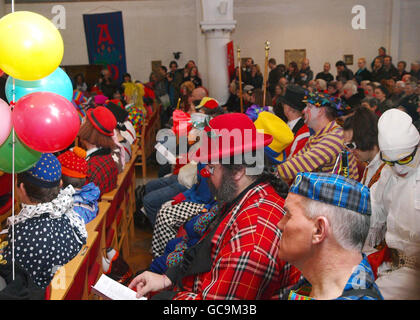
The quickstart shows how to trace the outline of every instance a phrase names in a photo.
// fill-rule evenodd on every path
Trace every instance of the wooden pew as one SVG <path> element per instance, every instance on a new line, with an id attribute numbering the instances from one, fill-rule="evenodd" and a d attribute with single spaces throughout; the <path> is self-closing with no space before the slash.
<path id="1" fill-rule="evenodd" d="M 101 240 L 101 248 L 105 248 L 106 250 L 105 241 L 105 227 L 106 215 L 110 207 L 110 203 L 106 201 L 102 201 L 98 203 L 98 213 L 96 217 L 87 224 L 86 225 L 86 230 L 89 232 L 96 231 L 100 234 Z"/>
<path id="2" fill-rule="evenodd" d="M 89 233 L 94 232 L 98 232 L 99 242 L 98 248 L 95 247 L 93 250 L 97 250 L 95 254 L 96 258 L 95 262 L 91 261 L 89 262 L 88 279 L 88 284 L 91 285 L 95 283 L 99 278 L 103 272 L 102 265 L 102 257 L 104 257 L 107 248 L 106 243 L 106 219 L 108 211 L 110 208 L 110 203 L 106 201 L 102 201 L 98 203 L 98 213 L 96 217 L 86 225 L 86 229 Z M 90 293 L 90 288 L 88 288 L 88 292 Z M 92 298 L 92 295 L 89 295 L 89 298 Z"/>
<path id="3" fill-rule="evenodd" d="M 86 274 L 84 276 L 80 275 L 80 277 L 85 277 L 83 284 L 85 292 L 83 292 L 82 299 L 95 299 L 94 295 L 90 293 L 90 289 L 89 285 L 94 285 L 103 272 L 102 267 L 102 258 L 106 249 L 105 240 L 105 224 L 108 211 L 110 207 L 110 203 L 106 201 L 102 201 L 98 203 L 98 215 L 85 226 L 88 234 L 87 244 L 84 246 L 76 257 L 62 268 L 57 271 L 51 283 L 50 294 L 50 299 L 57 300 L 65 299 L 71 287 L 75 280 L 76 273 L 80 270 L 84 261 L 83 259 L 89 259 L 85 262 L 87 265 L 86 270 L 82 270 L 81 272 Z M 93 255 L 91 250 L 95 250 L 97 250 Z M 66 281 L 64 286 L 62 281 Z M 90 250 L 86 250 L 88 246 Z M 56 287 L 54 290 L 54 283 Z"/>
<path id="4" fill-rule="evenodd" d="M 146 162 L 153 152 L 156 141 L 156 135 L 160 127 L 160 114 L 162 106 L 157 104 L 155 99 L 154 103 L 154 112 L 143 124 L 141 132 L 138 136 L 138 140 L 139 148 L 138 147 L 136 166 L 142 166 L 142 175 L 145 179 L 147 175 L 147 167 Z"/>
<path id="5" fill-rule="evenodd" d="M 110 230 L 115 230 L 115 240 L 113 240 L 114 248 L 121 251 L 126 255 L 129 255 L 130 246 L 129 244 L 134 232 L 133 220 L 133 216 L 135 208 L 135 164 L 136 158 L 134 155 L 136 151 L 137 154 L 137 145 L 132 145 L 132 152 L 133 156 L 125 166 L 124 170 L 118 175 L 117 184 L 117 188 L 107 193 L 103 194 L 101 199 L 110 203 L 110 209 L 111 214 L 106 216 L 114 220 L 106 222 L 107 228 L 113 228 Z"/>
<path id="6" fill-rule="evenodd" d="M 87 285 L 88 281 L 88 274 L 89 254 L 91 249 L 98 237 L 98 232 L 92 231 L 88 233 L 87 243 L 83 246 L 78 254 L 70 261 L 65 265 L 59 269 L 58 269 L 53 278 L 50 285 L 50 300 L 87 300 L 88 296 L 88 289 Z"/>

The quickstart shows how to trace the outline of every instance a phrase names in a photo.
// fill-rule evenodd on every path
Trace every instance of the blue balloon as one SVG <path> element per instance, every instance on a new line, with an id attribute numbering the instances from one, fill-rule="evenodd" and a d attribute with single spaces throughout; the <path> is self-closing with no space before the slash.
<path id="1" fill-rule="evenodd" d="M 25 95 L 35 92 L 50 92 L 58 94 L 64 97 L 71 102 L 73 97 L 73 86 L 71 81 L 67 74 L 59 67 L 52 73 L 46 77 L 39 80 L 31 81 L 26 81 L 15 79 L 15 102 Z M 6 96 L 10 104 L 13 97 L 13 78 L 9 76 L 6 82 L 5 89 Z"/>

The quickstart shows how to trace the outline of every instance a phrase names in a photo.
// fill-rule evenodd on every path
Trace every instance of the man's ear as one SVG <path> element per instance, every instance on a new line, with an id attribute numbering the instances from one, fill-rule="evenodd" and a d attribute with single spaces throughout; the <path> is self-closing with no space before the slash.
<path id="1" fill-rule="evenodd" d="M 63 181 L 61 178 L 60 180 L 60 186 L 59 184 L 60 189 L 61 189 L 63 185 Z"/>
<path id="2" fill-rule="evenodd" d="M 23 182 L 22 182 L 17 186 L 17 190 L 18 189 L 20 190 L 18 191 L 20 194 L 20 199 L 18 199 L 22 202 L 23 199 L 24 201 L 29 200 L 29 197 L 28 196 Z"/>
<path id="3" fill-rule="evenodd" d="M 244 167 L 240 170 L 239 170 L 234 174 L 233 179 L 236 181 L 242 180 L 240 179 L 245 175 L 246 171 L 246 168 Z"/>
<path id="4" fill-rule="evenodd" d="M 23 182 L 22 182 L 17 186 L 20 191 L 24 194 L 26 195 L 26 192 Z"/>
<path id="5" fill-rule="evenodd" d="M 327 218 L 323 216 L 319 216 L 314 219 L 314 224 L 312 238 L 312 243 L 315 244 L 320 244 L 327 236 L 329 232 L 330 228 L 330 224 Z"/>

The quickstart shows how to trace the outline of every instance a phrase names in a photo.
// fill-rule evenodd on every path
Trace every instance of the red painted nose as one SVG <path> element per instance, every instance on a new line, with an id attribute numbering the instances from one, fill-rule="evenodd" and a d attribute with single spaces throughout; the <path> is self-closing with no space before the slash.
<path id="1" fill-rule="evenodd" d="M 200 170 L 200 175 L 205 178 L 206 178 L 210 177 L 211 174 L 209 170 L 205 168 L 204 168 Z"/>

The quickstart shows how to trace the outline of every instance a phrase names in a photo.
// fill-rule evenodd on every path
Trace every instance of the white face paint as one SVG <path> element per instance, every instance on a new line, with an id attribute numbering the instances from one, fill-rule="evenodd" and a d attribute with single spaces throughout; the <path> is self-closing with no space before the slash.
<path id="1" fill-rule="evenodd" d="M 396 163 L 395 165 L 391 167 L 394 173 L 398 176 L 402 178 L 405 178 L 411 176 L 411 175 L 416 173 L 420 162 L 420 149 L 419 149 L 416 154 L 413 160 L 409 163 L 405 165 L 400 165 Z"/>
<path id="2" fill-rule="evenodd" d="M 304 114 L 304 120 L 308 127 L 313 128 L 314 128 L 314 125 L 319 117 L 319 115 L 321 112 L 321 108 L 319 108 L 313 105 L 309 104 L 307 104 L 307 105 L 303 112 Z"/>

